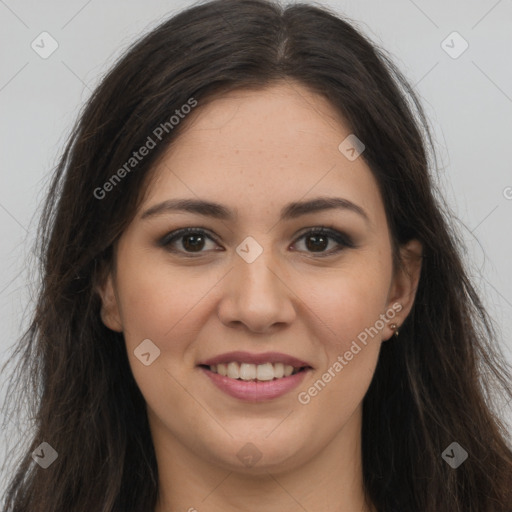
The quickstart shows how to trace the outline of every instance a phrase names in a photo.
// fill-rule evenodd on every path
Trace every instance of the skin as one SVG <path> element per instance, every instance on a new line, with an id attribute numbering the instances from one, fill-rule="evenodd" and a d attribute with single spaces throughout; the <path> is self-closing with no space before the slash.
<path id="1" fill-rule="evenodd" d="M 261 90 L 237 90 L 196 108 L 177 140 L 167 151 L 156 168 L 138 213 L 115 246 L 115 268 L 100 288 L 103 322 L 111 329 L 124 333 L 131 369 L 145 399 L 159 470 L 159 499 L 155 512 L 194 511 L 276 511 L 369 512 L 376 510 L 364 500 L 361 457 L 362 402 L 375 371 L 381 343 L 394 335 L 390 323 L 402 324 L 411 309 L 419 277 L 421 245 L 415 240 L 400 249 L 407 271 L 393 272 L 391 241 L 382 200 L 375 179 L 362 157 L 350 162 L 337 147 L 352 132 L 327 101 L 295 82 L 281 82 Z M 281 397 L 262 403 L 251 403 L 228 396 L 211 383 L 197 364 L 201 361 L 235 349 L 256 353 L 275 351 L 295 356 L 313 367 L 299 387 Z M 308 404 L 299 403 L 297 394 L 311 387 L 351 345 L 360 333 L 374 324 L 395 303 L 403 309 L 377 333 Z M 233 220 L 221 220 L 188 212 L 169 212 L 142 219 L 142 212 L 163 201 L 178 198 L 205 199 L 221 203 L 238 214 Z M 333 209 L 308 214 L 292 220 L 279 220 L 280 209 L 287 203 L 321 196 L 341 197 L 359 205 L 367 213 L 368 221 L 351 210 Z M 310 227 L 329 226 L 350 236 L 357 247 L 341 247 L 341 251 L 322 258 L 339 245 L 332 238 L 316 251 L 303 236 Z M 205 238 L 199 254 L 183 247 L 190 239 L 178 239 L 172 245 L 179 253 L 157 245 L 166 234 L 183 227 L 202 228 L 216 240 Z M 256 260 L 248 264 L 234 249 L 249 235 L 264 249 Z M 160 356 L 147 367 L 133 353 L 143 339 L 150 339 L 160 350 Z M 256 446 L 262 458 L 250 468 L 236 455 L 248 441 Z"/>

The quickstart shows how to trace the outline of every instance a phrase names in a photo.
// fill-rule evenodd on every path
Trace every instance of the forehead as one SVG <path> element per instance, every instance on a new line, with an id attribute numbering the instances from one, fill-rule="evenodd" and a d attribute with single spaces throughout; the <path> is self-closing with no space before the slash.
<path id="1" fill-rule="evenodd" d="M 185 128 L 160 160 L 152 177 L 144 205 L 172 198 L 206 198 L 222 203 L 243 215 L 245 210 L 258 208 L 259 213 L 277 214 L 285 203 L 321 196 L 343 197 L 358 204 L 367 211 L 374 223 L 383 212 L 383 204 L 372 172 L 361 157 L 351 161 L 338 147 L 351 133 L 350 127 L 327 100 L 296 83 L 281 83 L 264 89 L 232 91 L 201 106 L 201 101 L 186 121 Z"/>

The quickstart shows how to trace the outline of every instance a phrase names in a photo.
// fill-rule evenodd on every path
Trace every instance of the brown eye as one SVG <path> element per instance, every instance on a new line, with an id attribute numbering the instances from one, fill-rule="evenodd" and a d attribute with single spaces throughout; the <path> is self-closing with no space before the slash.
<path id="1" fill-rule="evenodd" d="M 306 252 L 318 253 L 322 256 L 328 256 L 338 252 L 347 247 L 352 248 L 356 246 L 349 237 L 343 233 L 329 228 L 318 227 L 320 228 L 314 228 L 305 233 L 298 239 L 299 241 L 304 239 L 305 242 Z M 334 241 L 334 247 L 330 250 L 326 251 L 331 241 Z"/>
<path id="2" fill-rule="evenodd" d="M 194 228 L 184 228 L 168 234 L 159 241 L 159 245 L 173 252 L 180 253 L 195 253 L 200 254 L 207 251 L 203 251 L 208 241 L 214 242 L 216 246 L 215 240 L 204 231 L 205 230 Z"/>
<path id="3" fill-rule="evenodd" d="M 182 241 L 182 245 L 184 249 L 192 251 L 199 251 L 203 248 L 205 243 L 205 237 L 199 234 L 191 233 L 193 234 L 188 234 L 181 237 Z"/>
<path id="4" fill-rule="evenodd" d="M 318 250 L 323 251 L 327 246 L 330 238 L 324 235 L 319 235 L 315 234 L 313 235 L 307 235 L 306 240 L 306 247 L 309 249 L 307 250 L 316 251 Z"/>

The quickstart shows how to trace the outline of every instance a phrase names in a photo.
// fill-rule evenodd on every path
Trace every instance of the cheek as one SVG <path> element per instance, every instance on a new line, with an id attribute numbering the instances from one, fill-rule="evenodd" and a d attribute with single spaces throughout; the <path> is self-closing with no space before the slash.
<path id="1" fill-rule="evenodd" d="M 391 276 L 391 266 L 387 261 L 368 257 L 357 257 L 343 268 L 330 273 L 320 280 L 311 280 L 301 294 L 307 298 L 307 306 L 316 313 L 318 318 L 317 322 L 323 324 L 334 348 L 341 350 L 348 345 L 362 333 L 373 327 L 385 311 Z M 382 326 L 379 321 L 378 327 L 382 330 Z"/>
<path id="2" fill-rule="evenodd" d="M 379 355 L 384 324 L 379 316 L 384 313 L 389 282 L 385 265 L 377 272 L 365 272 L 363 266 L 356 272 L 355 266 L 345 272 L 336 274 L 336 278 L 326 281 L 323 286 L 318 285 L 312 288 L 308 296 L 308 304 L 317 314 L 318 350 L 323 353 L 322 364 L 314 378 L 307 387 L 302 387 L 297 398 L 300 404 L 304 405 L 309 413 L 325 416 L 325 421 L 320 430 L 326 435 L 332 430 L 340 429 L 348 420 L 365 396 L 374 374 Z M 330 411 L 334 413 L 326 416 L 324 411 Z"/>
<path id="3" fill-rule="evenodd" d="M 194 328 L 194 323 L 189 320 L 194 315 L 194 311 L 200 309 L 200 302 L 219 280 L 218 273 L 194 271 L 190 269 L 179 269 L 170 265 L 154 262 L 147 258 L 139 257 L 125 263 L 124 267 L 119 269 L 119 282 L 124 284 L 120 289 L 122 321 L 128 338 L 127 343 L 137 343 L 137 340 L 147 338 L 158 340 L 162 343 L 169 338 L 176 338 L 174 333 L 179 332 L 181 338 L 185 337 L 184 329 Z M 171 351 L 178 349 L 179 345 L 174 343 L 164 348 Z"/>
<path id="4" fill-rule="evenodd" d="M 118 268 L 119 294 L 121 298 L 121 313 L 126 347 L 133 375 L 149 407 L 154 410 L 160 410 L 165 400 L 172 396 L 173 406 L 184 410 L 191 405 L 186 393 L 182 393 L 180 384 L 183 380 L 183 376 L 189 368 L 188 349 L 195 338 L 198 327 L 194 314 L 201 299 L 212 285 L 204 276 L 192 279 L 186 272 L 175 270 L 171 273 L 171 266 L 157 264 L 142 256 L 125 261 Z M 150 352 L 149 365 L 144 364 L 141 354 Z M 150 339 L 154 346 L 144 341 Z M 141 346 L 147 347 L 142 351 Z"/>

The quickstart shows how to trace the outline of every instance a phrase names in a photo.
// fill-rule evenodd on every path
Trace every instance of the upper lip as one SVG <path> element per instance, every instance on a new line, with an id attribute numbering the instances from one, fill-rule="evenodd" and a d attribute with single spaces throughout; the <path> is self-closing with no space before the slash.
<path id="1" fill-rule="evenodd" d="M 286 354 L 275 352 L 253 353 L 242 351 L 234 351 L 232 352 L 224 353 L 203 361 L 198 364 L 210 366 L 225 363 L 234 362 L 254 364 L 275 363 L 280 363 L 298 368 L 303 367 L 311 367 L 310 364 L 295 357 Z"/>

